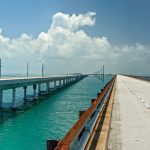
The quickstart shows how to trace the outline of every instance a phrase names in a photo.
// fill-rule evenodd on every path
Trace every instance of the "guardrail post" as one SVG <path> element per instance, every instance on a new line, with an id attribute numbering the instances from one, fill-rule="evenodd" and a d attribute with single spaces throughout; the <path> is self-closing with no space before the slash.
<path id="1" fill-rule="evenodd" d="M 80 117 L 84 114 L 85 110 L 81 110 L 80 112 L 79 110 L 79 117 Z"/>
<path id="2" fill-rule="evenodd" d="M 100 94 L 102 93 L 97 93 L 97 98 Z"/>
<path id="3" fill-rule="evenodd" d="M 95 103 L 96 101 L 96 99 L 91 99 L 91 104 Z"/>
<path id="4" fill-rule="evenodd" d="M 60 140 L 47 140 L 47 150 L 54 150 L 57 145 L 58 144 Z"/>

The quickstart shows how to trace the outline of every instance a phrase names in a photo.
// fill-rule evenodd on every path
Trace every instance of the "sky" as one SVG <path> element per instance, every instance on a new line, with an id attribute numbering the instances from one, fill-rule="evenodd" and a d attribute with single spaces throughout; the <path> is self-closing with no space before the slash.
<path id="1" fill-rule="evenodd" d="M 150 75 L 150 29 L 149 31 L 150 23 L 150 0 L 115 0 L 111 1 L 105 0 L 60 0 L 62 1 L 54 0 L 0 0 L 0 57 L 2 60 L 2 74 L 19 73 L 26 74 L 26 65 L 29 61 L 29 74 L 41 74 L 41 63 L 44 63 L 45 73 L 50 74 L 60 74 L 77 72 L 90 73 L 100 70 L 104 63 L 107 73 L 140 74 Z"/>

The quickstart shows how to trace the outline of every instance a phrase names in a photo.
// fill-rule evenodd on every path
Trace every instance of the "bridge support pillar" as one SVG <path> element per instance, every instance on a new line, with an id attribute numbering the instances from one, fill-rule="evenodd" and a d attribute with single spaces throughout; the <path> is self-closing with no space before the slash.
<path id="1" fill-rule="evenodd" d="M 26 102 L 27 96 L 26 98 L 27 94 L 27 86 L 22 87 L 24 88 L 24 102 Z"/>
<path id="2" fill-rule="evenodd" d="M 37 88 L 36 84 L 34 85 L 33 86 L 33 98 L 36 99 L 36 88 Z"/>
<path id="3" fill-rule="evenodd" d="M 12 90 L 12 101 L 11 108 L 15 107 L 14 106 L 16 95 L 16 89 L 14 87 Z"/>
<path id="4" fill-rule="evenodd" d="M 68 85 L 68 77 L 66 80 L 66 85 Z"/>
<path id="5" fill-rule="evenodd" d="M 2 108 L 3 96 L 3 90 L 0 90 L 0 108 Z"/>
<path id="6" fill-rule="evenodd" d="M 65 86 L 65 79 L 63 79 L 63 86 Z"/>
<path id="7" fill-rule="evenodd" d="M 75 82 L 77 79 L 77 77 L 75 77 L 74 80 Z"/>
<path id="8" fill-rule="evenodd" d="M 56 81 L 54 81 L 54 90 L 56 90 Z"/>
<path id="9" fill-rule="evenodd" d="M 46 86 L 46 92 L 48 95 L 49 91 L 49 83 L 47 81 Z"/>
<path id="10" fill-rule="evenodd" d="M 38 84 L 38 95 L 42 94 L 41 93 L 41 84 Z"/>
<path id="11" fill-rule="evenodd" d="M 68 85 L 68 78 L 66 78 L 66 85 Z"/>
<path id="12" fill-rule="evenodd" d="M 59 88 L 61 88 L 61 80 L 59 80 Z"/>
<path id="13" fill-rule="evenodd" d="M 76 76 L 75 81 L 78 81 L 79 79 L 79 77 L 77 77 Z"/>

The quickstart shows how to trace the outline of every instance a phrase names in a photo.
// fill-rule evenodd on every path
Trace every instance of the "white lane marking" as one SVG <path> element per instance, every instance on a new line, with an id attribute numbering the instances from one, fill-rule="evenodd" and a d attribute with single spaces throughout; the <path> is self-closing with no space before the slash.
<path id="1" fill-rule="evenodd" d="M 142 97 L 141 101 L 143 104 L 145 102 L 143 98 Z"/>
<path id="2" fill-rule="evenodd" d="M 144 103 L 144 106 L 149 109 L 150 107 L 150 105 L 146 103 Z"/>
<path id="3" fill-rule="evenodd" d="M 139 99 L 142 99 L 141 95 L 140 97 L 139 95 Z"/>
<path id="4" fill-rule="evenodd" d="M 137 95 L 138 100 L 142 100 L 140 101 L 145 104 L 143 105 L 148 109 L 150 109 L 150 105 L 144 101 L 144 100 L 137 92 L 130 88 L 128 88 L 130 92 L 130 95 L 132 95 L 132 92 L 136 97 Z"/>

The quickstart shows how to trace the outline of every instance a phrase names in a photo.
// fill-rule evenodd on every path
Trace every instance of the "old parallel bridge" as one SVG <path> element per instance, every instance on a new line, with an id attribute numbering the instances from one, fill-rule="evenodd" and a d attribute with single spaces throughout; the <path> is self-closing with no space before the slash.
<path id="1" fill-rule="evenodd" d="M 12 94 L 11 109 L 15 109 L 18 107 L 15 105 L 16 97 L 16 92 L 17 88 L 18 88 L 22 87 L 24 90 L 24 97 L 23 99 L 25 104 L 30 98 L 30 100 L 34 100 L 38 99 L 41 95 L 46 95 L 50 93 L 54 92 L 78 81 L 82 79 L 88 75 L 70 75 L 70 76 L 52 77 L 35 77 L 17 78 L 1 78 L 0 81 L 0 108 L 3 109 L 3 91 L 6 90 L 10 89 L 12 90 Z M 27 95 L 27 90 L 28 86 L 32 86 L 33 88 L 33 94 L 31 95 Z M 41 90 L 41 85 L 44 85 L 46 90 L 45 91 Z M 50 87 L 50 85 L 51 84 L 54 86 Z"/>

